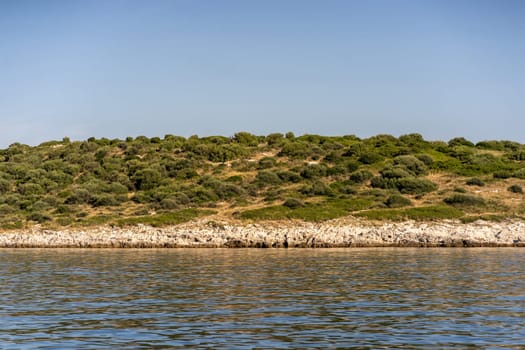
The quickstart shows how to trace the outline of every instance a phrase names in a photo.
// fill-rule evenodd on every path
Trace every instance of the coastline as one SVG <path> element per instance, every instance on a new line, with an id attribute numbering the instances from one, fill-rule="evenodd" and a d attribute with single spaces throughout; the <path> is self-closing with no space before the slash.
<path id="1" fill-rule="evenodd" d="M 0 248 L 242 248 L 246 247 L 261 248 L 319 248 L 342 247 L 525 247 L 525 220 L 509 220 L 501 222 L 478 221 L 464 224 L 458 221 L 448 220 L 421 222 L 412 221 L 398 222 L 374 222 L 348 217 L 319 223 L 296 221 L 268 221 L 253 223 L 230 222 L 204 219 L 177 225 L 158 228 L 144 225 L 125 227 L 100 226 L 85 228 L 74 228 L 59 230 L 44 229 L 38 226 L 23 230 L 16 230 L 0 233 Z"/>

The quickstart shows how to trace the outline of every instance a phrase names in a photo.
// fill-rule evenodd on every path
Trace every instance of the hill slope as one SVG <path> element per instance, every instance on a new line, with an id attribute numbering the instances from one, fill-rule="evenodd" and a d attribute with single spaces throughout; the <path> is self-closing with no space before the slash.
<path id="1" fill-rule="evenodd" d="M 455 138 L 448 142 L 424 140 L 418 133 L 398 137 L 379 135 L 365 139 L 354 136 L 329 137 L 316 135 L 295 136 L 291 133 L 256 136 L 246 132 L 239 132 L 230 138 L 221 136 L 186 138 L 170 135 L 163 138 L 129 137 L 125 140 L 94 139 L 72 142 L 66 138 L 61 141 L 52 141 L 33 147 L 16 143 L 0 151 L 0 227 L 7 229 L 29 227 L 38 223 L 48 227 L 108 224 L 121 225 L 144 223 L 159 226 L 187 221 L 199 216 L 212 215 L 227 219 L 251 220 L 272 219 L 294 219 L 317 221 L 350 215 L 382 220 L 459 218 L 467 222 L 478 218 L 495 219 L 525 216 L 522 188 L 525 184 L 525 145 L 510 141 L 487 141 L 474 144 L 463 138 Z"/>

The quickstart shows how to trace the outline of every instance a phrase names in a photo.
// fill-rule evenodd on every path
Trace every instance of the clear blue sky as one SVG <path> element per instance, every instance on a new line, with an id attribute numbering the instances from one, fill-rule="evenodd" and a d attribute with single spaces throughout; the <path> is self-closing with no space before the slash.
<path id="1" fill-rule="evenodd" d="M 511 139 L 525 143 L 525 1 L 517 0 L 383 0 L 316 0 L 238 0 L 140 0 L 81 0 L 0 0 L 0 148 L 17 141 L 33 145 L 50 139 L 99 137 L 122 138 L 127 136 L 200 135 L 231 135 L 240 129 L 257 134 L 288 131 L 332 135 L 353 134 L 362 137 L 383 133 L 397 135 L 418 131 L 427 139 L 449 139 L 456 136 L 464 136 L 474 141 L 485 139 Z"/>

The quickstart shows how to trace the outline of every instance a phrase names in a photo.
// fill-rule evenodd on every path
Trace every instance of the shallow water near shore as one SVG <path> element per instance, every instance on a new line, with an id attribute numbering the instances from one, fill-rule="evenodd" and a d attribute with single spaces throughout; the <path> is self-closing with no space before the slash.
<path id="1" fill-rule="evenodd" d="M 0 343 L 2 348 L 157 348 L 173 347 L 224 348 L 314 348 L 363 346 L 380 347 L 416 347 L 471 346 L 496 347 L 525 346 L 525 268 L 523 264 L 524 248 L 436 248 L 428 249 L 406 248 L 356 248 L 352 249 L 111 249 L 84 250 L 78 249 L 0 249 Z"/>

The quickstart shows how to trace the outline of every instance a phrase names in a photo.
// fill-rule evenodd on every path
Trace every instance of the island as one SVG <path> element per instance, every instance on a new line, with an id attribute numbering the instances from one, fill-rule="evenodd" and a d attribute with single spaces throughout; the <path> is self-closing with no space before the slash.
<path id="1" fill-rule="evenodd" d="M 434 247 L 525 246 L 525 209 L 523 189 L 525 185 L 525 145 L 512 141 L 483 141 L 475 143 L 461 137 L 446 141 L 430 141 L 415 133 L 399 136 L 383 135 L 361 138 L 354 135 L 326 136 L 309 134 L 296 136 L 291 132 L 259 136 L 243 131 L 230 136 L 200 136 L 129 137 L 125 139 L 91 138 L 77 142 L 66 138 L 33 146 L 15 143 L 0 151 L 0 247 L 308 247 L 373 247 L 382 246 Z"/>

